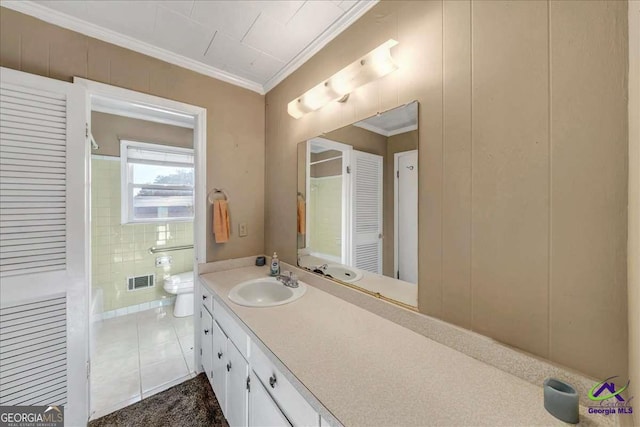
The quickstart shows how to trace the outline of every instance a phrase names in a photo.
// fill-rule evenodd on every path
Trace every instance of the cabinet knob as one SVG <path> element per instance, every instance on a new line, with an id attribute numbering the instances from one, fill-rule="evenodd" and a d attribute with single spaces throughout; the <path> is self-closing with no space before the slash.
<path id="1" fill-rule="evenodd" d="M 208 329 L 204 329 L 204 334 L 207 335 L 209 334 L 210 330 Z"/>
<path id="2" fill-rule="evenodd" d="M 217 353 L 218 359 L 221 359 L 223 354 L 222 352 L 219 352 Z"/>
<path id="3" fill-rule="evenodd" d="M 206 300 L 207 298 L 206 294 L 205 296 L 204 294 L 202 297 L 203 300 Z"/>
<path id="4" fill-rule="evenodd" d="M 277 381 L 275 374 L 273 374 L 269 379 L 269 383 L 272 388 L 275 388 L 275 385 Z"/>
<path id="5" fill-rule="evenodd" d="M 229 372 L 231 369 L 231 362 L 228 362 L 226 366 L 227 371 Z"/>

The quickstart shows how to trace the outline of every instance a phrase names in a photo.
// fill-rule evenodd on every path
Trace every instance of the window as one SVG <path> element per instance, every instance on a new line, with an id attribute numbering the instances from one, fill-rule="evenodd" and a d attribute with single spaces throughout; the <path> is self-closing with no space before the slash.
<path id="1" fill-rule="evenodd" d="M 194 157 L 192 149 L 122 140 L 121 145 L 121 167 L 122 183 L 121 193 L 122 223 L 164 222 L 193 220 L 194 214 Z"/>

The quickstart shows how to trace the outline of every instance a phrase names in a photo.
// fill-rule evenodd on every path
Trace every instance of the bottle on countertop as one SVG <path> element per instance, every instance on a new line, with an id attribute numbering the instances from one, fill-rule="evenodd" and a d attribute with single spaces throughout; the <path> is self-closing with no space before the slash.
<path id="1" fill-rule="evenodd" d="M 278 276 L 280 273 L 280 265 L 277 253 L 275 252 L 274 252 L 271 260 L 270 269 L 270 275 L 273 276 Z"/>

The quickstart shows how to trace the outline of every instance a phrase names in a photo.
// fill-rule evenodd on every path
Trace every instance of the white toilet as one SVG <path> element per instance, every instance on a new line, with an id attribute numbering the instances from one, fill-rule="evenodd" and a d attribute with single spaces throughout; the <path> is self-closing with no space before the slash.
<path id="1" fill-rule="evenodd" d="M 193 270 L 168 277 L 164 282 L 164 289 L 167 293 L 176 295 L 176 299 L 174 307 L 174 317 L 183 317 L 193 315 L 194 309 L 194 279 Z"/>

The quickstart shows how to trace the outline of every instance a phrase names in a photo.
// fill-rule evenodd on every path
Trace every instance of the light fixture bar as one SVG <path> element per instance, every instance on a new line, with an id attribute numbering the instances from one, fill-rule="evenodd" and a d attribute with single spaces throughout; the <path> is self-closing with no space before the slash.
<path id="1" fill-rule="evenodd" d="M 297 120 L 309 112 L 315 111 L 334 101 L 339 100 L 361 86 L 371 82 L 392 72 L 398 68 L 391 55 L 391 48 L 399 43 L 395 40 L 391 39 L 384 43 L 338 72 L 325 81 L 320 83 L 292 101 L 288 105 L 288 113 Z"/>

